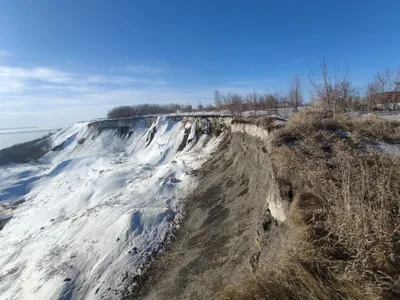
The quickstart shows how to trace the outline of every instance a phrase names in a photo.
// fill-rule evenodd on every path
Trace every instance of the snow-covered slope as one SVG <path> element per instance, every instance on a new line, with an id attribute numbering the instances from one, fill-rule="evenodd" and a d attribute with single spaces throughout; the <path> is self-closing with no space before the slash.
<path id="1" fill-rule="evenodd" d="M 171 230 L 175 226 L 181 212 L 182 199 L 196 185 L 190 173 L 201 164 L 218 144 L 218 139 L 203 135 L 197 140 L 192 138 L 182 151 L 177 151 L 184 138 L 185 128 L 182 122 L 160 117 L 151 126 L 145 121 L 138 121 L 131 127 L 105 127 L 87 123 L 79 123 L 58 133 L 51 138 L 53 150 L 48 153 L 36 164 L 0 168 L 0 200 L 4 207 L 25 201 L 12 210 L 13 217 L 0 233 L 0 299 L 96 299 L 105 294 L 108 299 L 112 298 L 115 287 L 123 285 L 121 281 L 125 272 L 140 273 L 143 266 L 153 253 L 159 250 Z"/>

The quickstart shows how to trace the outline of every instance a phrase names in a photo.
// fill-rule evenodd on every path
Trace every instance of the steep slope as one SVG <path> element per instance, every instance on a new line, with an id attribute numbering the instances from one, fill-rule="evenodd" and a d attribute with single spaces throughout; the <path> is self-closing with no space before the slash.
<path id="1" fill-rule="evenodd" d="M 147 261 L 160 249 L 179 218 L 182 206 L 182 198 L 196 186 L 191 173 L 202 163 L 218 144 L 218 139 L 203 135 L 182 145 L 186 132 L 192 127 L 191 123 L 160 117 L 152 123 L 151 119 L 116 121 L 106 121 L 91 123 L 80 123 L 58 133 L 50 138 L 52 150 L 35 164 L 10 166 L 0 169 L 0 199 L 5 207 L 13 207 L 13 217 L 0 233 L 0 297 L 4 299 L 92 299 L 104 295 L 109 299 L 115 294 L 128 274 L 140 274 Z"/>
<path id="2" fill-rule="evenodd" d="M 399 299 L 400 249 L 399 245 L 400 163 L 397 151 L 400 141 L 400 124 L 387 122 L 375 117 L 363 117 L 357 118 L 325 112 L 306 111 L 294 114 L 283 127 L 271 132 L 272 127 L 283 125 L 269 119 L 234 119 L 231 125 L 231 131 L 212 158 L 199 171 L 200 184 L 188 201 L 185 218 L 167 252 L 162 253 L 144 276 L 135 278 L 137 285 L 126 291 L 126 299 L 312 299 Z"/>
<path id="3" fill-rule="evenodd" d="M 200 183 L 195 191 L 187 200 L 186 213 L 184 221 L 168 251 L 159 255 L 148 271 L 139 281 L 140 285 L 126 291 L 125 299 L 214 299 L 220 290 L 237 280 L 250 269 L 256 266 L 263 241 L 274 235 L 277 221 L 274 217 L 281 218 L 285 210 L 283 203 L 274 198 L 278 192 L 274 183 L 272 170 L 265 143 L 257 134 L 259 132 L 267 135 L 266 131 L 246 125 L 232 125 L 231 133 L 227 134 L 212 158 L 202 166 L 197 175 Z"/>

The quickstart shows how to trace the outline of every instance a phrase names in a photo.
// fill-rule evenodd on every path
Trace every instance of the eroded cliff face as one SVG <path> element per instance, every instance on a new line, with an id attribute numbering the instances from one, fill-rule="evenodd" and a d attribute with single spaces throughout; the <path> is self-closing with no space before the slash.
<path id="1" fill-rule="evenodd" d="M 0 298 L 17 299 L 98 299 L 101 295 L 105 299 L 119 299 L 117 292 L 124 286 L 125 273 L 132 277 L 141 273 L 146 265 L 168 240 L 180 217 L 184 198 L 196 187 L 196 180 L 192 174 L 208 159 L 222 138 L 214 138 L 212 122 L 204 118 L 193 118 L 184 123 L 182 119 L 161 116 L 157 118 L 136 118 L 79 123 L 59 132 L 48 139 L 51 148 L 36 164 L 11 165 L 0 170 L 0 202 L 6 202 L 5 207 L 0 206 L 0 228 L 8 221 L 0 232 L 0 267 L 8 280 L 0 281 Z M 183 139 L 186 130 L 193 134 L 193 140 Z"/>
<path id="2" fill-rule="evenodd" d="M 285 221 L 288 213 L 290 203 L 287 199 L 283 199 L 280 194 L 279 188 L 275 178 L 272 166 L 268 156 L 268 152 L 271 151 L 271 134 L 272 132 L 260 127 L 256 125 L 248 124 L 231 124 L 231 133 L 239 133 L 259 139 L 263 145 L 263 152 L 266 154 L 268 163 L 267 162 L 268 174 L 268 182 L 266 186 L 267 189 L 265 194 L 266 196 L 266 210 L 269 210 L 273 218 L 280 222 Z"/>
<path id="3" fill-rule="evenodd" d="M 197 173 L 200 183 L 194 193 L 186 200 L 185 215 L 180 229 L 175 232 L 175 237 L 166 252 L 158 256 L 143 277 L 134 284 L 126 292 L 125 298 L 156 299 L 214 299 L 223 286 L 229 285 L 250 269 L 254 271 L 258 266 L 258 262 L 267 246 L 278 233 L 279 224 L 284 221 L 287 215 L 289 203 L 280 197 L 280 190 L 275 178 L 269 155 L 270 148 L 269 144 L 270 132 L 253 124 L 229 124 L 230 120 L 223 123 L 225 128 L 225 138 L 213 156 Z"/>
<path id="4" fill-rule="evenodd" d="M 46 154 L 34 164 L 8 166 L 2 171 L 4 181 L 0 186 L 0 201 L 8 202 L 0 207 L 0 237 L 7 246 L 1 249 L 1 267 L 14 278 L 0 287 L 4 296 L 10 298 L 31 298 L 33 294 L 40 298 L 67 297 L 78 299 L 121 299 L 121 291 L 124 297 L 145 296 L 149 299 L 213 299 L 222 286 L 228 285 L 250 268 L 255 271 L 266 247 L 278 232 L 279 223 L 285 220 L 288 206 L 280 197 L 269 155 L 269 133 L 264 126 L 270 121 L 257 124 L 235 122 L 231 117 L 217 116 L 160 116 L 131 118 L 80 123 L 58 132 L 46 140 Z M 23 285 L 17 282 L 21 278 L 28 278 Z M 170 243 L 171 232 L 175 239 Z M 182 211 L 185 215 L 180 223 Z M 36 278 L 30 278 L 34 271 Z M 28 246 L 20 247 L 21 242 Z"/>

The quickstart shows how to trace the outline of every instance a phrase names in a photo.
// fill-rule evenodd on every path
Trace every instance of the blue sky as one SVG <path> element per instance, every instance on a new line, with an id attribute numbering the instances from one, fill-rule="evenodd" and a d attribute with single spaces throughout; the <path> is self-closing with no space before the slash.
<path id="1" fill-rule="evenodd" d="M 194 104 L 212 102 L 213 89 L 242 92 L 274 90 L 285 91 L 294 73 L 302 77 L 306 96 L 310 69 L 317 72 L 321 59 L 325 58 L 330 66 L 349 64 L 352 81 L 362 89 L 373 75 L 387 66 L 400 68 L 400 0 L 375 1 L 294 1 L 196 1 L 156 0 L 140 1 L 38 0 L 0 1 L 0 127 L 25 126 L 54 126 L 104 116 L 109 108 L 121 104 L 178 102 Z"/>

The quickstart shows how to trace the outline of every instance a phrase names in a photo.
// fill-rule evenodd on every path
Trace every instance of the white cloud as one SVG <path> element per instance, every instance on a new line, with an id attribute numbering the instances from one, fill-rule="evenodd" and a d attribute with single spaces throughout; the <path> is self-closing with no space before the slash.
<path id="1" fill-rule="evenodd" d="M 67 84 L 71 83 L 74 79 L 73 75 L 65 72 L 63 72 L 53 69 L 41 67 L 33 68 L 24 68 L 4 66 L 0 66 L 0 78 L 5 79 L 18 81 L 19 80 L 37 80 L 50 83 L 59 84 Z"/>
<path id="2" fill-rule="evenodd" d="M 0 50 L 0 60 L 3 58 L 7 57 L 12 56 L 12 54 L 5 50 L 1 49 Z"/>
<path id="3" fill-rule="evenodd" d="M 138 78 L 123 76 L 116 76 L 92 75 L 83 80 L 88 84 L 110 84 L 123 85 L 127 85 L 135 83 L 143 84 L 160 85 L 167 85 L 166 81 L 162 80 L 154 80 L 142 78 Z"/>
<path id="4" fill-rule="evenodd" d="M 0 127 L 17 127 L 21 125 L 44 127 L 57 127 L 61 124 L 71 124 L 78 121 L 88 120 L 105 117 L 109 109 L 115 106 L 122 105 L 132 105 L 142 103 L 180 103 L 184 104 L 189 103 L 195 106 L 200 101 L 204 104 L 212 102 L 213 88 L 205 88 L 187 91 L 164 87 L 146 88 L 128 88 L 94 92 L 95 93 L 82 93 L 72 96 L 64 97 L 23 95 L 6 101 L 0 100 Z"/>
<path id="5" fill-rule="evenodd" d="M 244 94 L 255 90 L 262 92 L 267 86 L 267 81 L 244 81 L 219 86 L 208 86 L 175 88 L 165 81 L 161 74 L 135 74 L 135 76 L 128 76 L 126 71 L 120 70 L 119 72 L 90 74 L 79 72 L 73 72 L 62 70 L 58 68 L 44 67 L 25 68 L 7 65 L 0 65 L 0 127 L 36 126 L 41 127 L 57 127 L 61 124 L 69 124 L 79 121 L 105 117 L 108 110 L 117 105 L 131 105 L 143 103 L 176 103 L 197 105 L 200 101 L 204 105 L 213 102 L 214 88 L 219 88 L 222 93 L 237 92 Z M 143 73 L 156 70 L 140 67 Z"/>
<path id="6" fill-rule="evenodd" d="M 135 86 L 139 85 L 158 86 L 162 86 L 168 83 L 162 79 L 155 79 L 141 78 L 129 76 L 113 76 L 101 74 L 88 74 L 68 72 L 46 67 L 25 68 L 0 65 L 0 94 L 12 94 L 16 92 L 30 91 L 34 90 L 39 93 L 40 89 L 53 90 L 68 92 L 94 92 L 103 89 L 107 89 L 110 85 L 123 86 Z"/>
<path id="7" fill-rule="evenodd" d="M 166 72 L 168 69 L 166 68 L 158 67 L 143 65 L 128 65 L 125 69 L 125 71 L 133 73 L 141 73 L 154 74 Z"/>
<path id="8" fill-rule="evenodd" d="M 86 93 L 100 91 L 101 89 L 97 87 L 93 86 L 87 86 L 67 85 L 61 85 L 41 84 L 43 85 L 39 85 L 35 88 L 42 90 L 43 92 L 48 91 L 53 91 L 70 93 Z"/>
<path id="9" fill-rule="evenodd" d="M 2 78 L 0 75 L 0 96 L 1 98 L 1 94 L 5 94 L 14 93 L 23 90 L 24 86 L 22 82 L 7 78 Z"/>
<path id="10" fill-rule="evenodd" d="M 13 127 L 24 124 L 28 126 L 51 127 L 83 120 L 105 117 L 108 110 L 117 105 L 130 105 L 142 103 L 189 103 L 196 105 L 198 101 L 211 102 L 213 90 L 207 88 L 187 91 L 174 89 L 160 76 L 127 76 L 126 72 L 107 74 L 91 74 L 65 71 L 57 68 L 41 67 L 26 68 L 7 65 L 0 65 L 0 127 Z"/>

